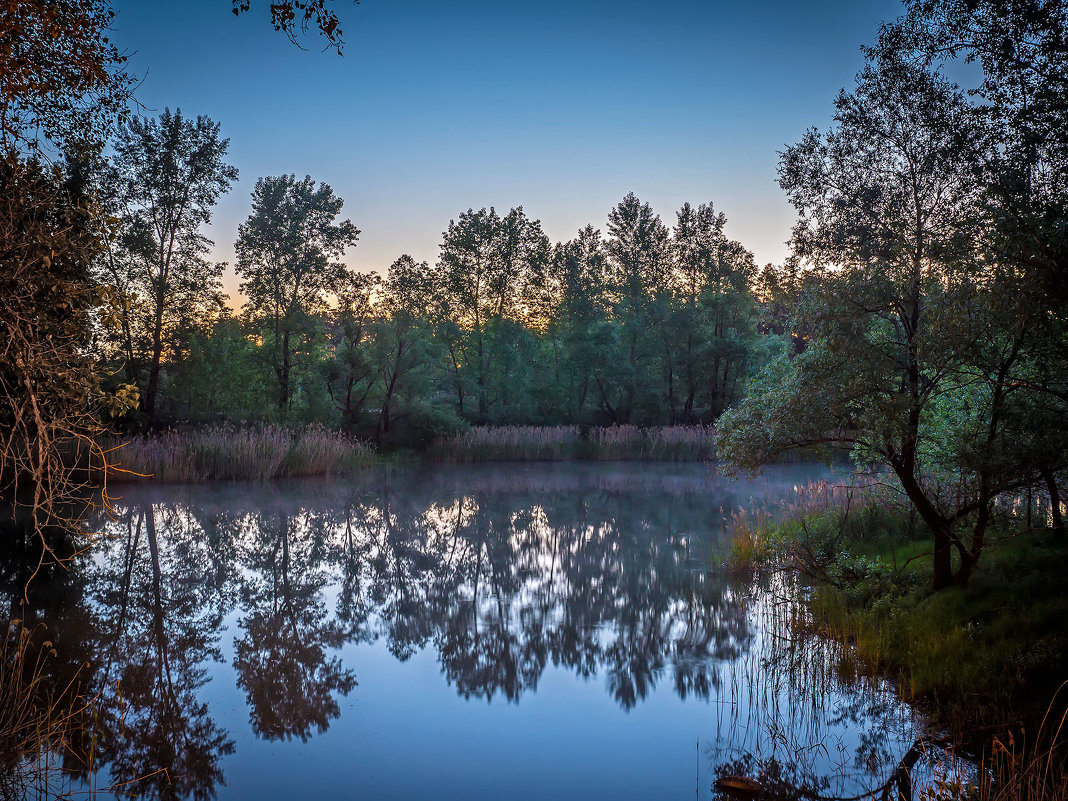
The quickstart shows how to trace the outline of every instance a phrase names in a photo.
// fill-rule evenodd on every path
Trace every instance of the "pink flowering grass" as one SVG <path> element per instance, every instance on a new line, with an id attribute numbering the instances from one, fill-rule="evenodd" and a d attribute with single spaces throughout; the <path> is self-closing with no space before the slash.
<path id="1" fill-rule="evenodd" d="M 684 425 L 644 428 L 629 425 L 590 429 L 591 457 L 598 460 L 685 461 L 703 461 L 715 459 L 715 430 L 710 426 Z"/>

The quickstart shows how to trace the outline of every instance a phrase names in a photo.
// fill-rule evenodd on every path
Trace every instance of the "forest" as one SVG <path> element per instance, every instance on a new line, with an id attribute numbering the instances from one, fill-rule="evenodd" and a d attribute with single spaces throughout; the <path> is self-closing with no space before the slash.
<path id="1" fill-rule="evenodd" d="M 757 286 L 782 296 L 785 274 L 769 266 L 759 273 L 750 252 L 723 233 L 727 218 L 710 204 L 682 206 L 673 229 L 631 193 L 608 214 L 607 236 L 589 224 L 570 241 L 553 244 L 523 208 L 467 210 L 448 222 L 434 266 L 401 254 L 382 274 L 349 270 L 339 259 L 358 241 L 359 229 L 340 217 L 343 203 L 325 183 L 289 175 L 260 178 L 252 195 L 252 212 L 236 233 L 237 271 L 245 301 L 235 310 L 221 291 L 222 264 L 212 264 L 199 226 L 210 218 L 211 204 L 236 172 L 224 161 L 226 142 L 210 119 L 187 120 L 179 111 L 123 128 L 116 149 L 120 155 L 99 180 L 115 192 L 109 203 L 121 225 L 95 275 L 112 295 L 115 312 L 92 336 L 97 358 L 114 376 L 110 384 L 138 399 L 138 408 L 116 422 L 132 430 L 213 422 L 319 423 L 344 429 L 383 445 L 421 445 L 470 425 L 663 425 L 712 422 L 740 397 L 748 376 L 783 347 L 784 321 L 774 322 L 756 299 Z"/>

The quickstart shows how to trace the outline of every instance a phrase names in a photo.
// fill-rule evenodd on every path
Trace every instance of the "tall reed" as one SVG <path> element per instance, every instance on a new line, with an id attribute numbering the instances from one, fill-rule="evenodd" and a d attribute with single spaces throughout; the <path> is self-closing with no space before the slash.
<path id="1" fill-rule="evenodd" d="M 811 577 L 818 566 L 815 537 L 810 529 L 818 519 L 832 532 L 831 543 L 821 542 L 819 547 L 837 546 L 856 529 L 871 525 L 873 511 L 895 502 L 879 485 L 853 481 L 837 482 L 819 480 L 795 487 L 793 493 L 772 506 L 732 511 L 725 519 L 725 541 L 728 547 L 723 560 L 731 572 L 745 573 L 761 567 L 787 563 Z"/>
<path id="2" fill-rule="evenodd" d="M 535 461 L 558 461 L 572 459 L 581 440 L 579 426 L 504 426 L 498 427 L 478 426 L 448 438 L 436 441 L 427 454 L 432 460 L 447 462 Z"/>
<path id="3" fill-rule="evenodd" d="M 1012 734 L 994 737 L 986 764 L 989 769 L 981 772 L 977 795 L 980 801 L 1063 801 L 1068 798 L 1068 745 L 1066 741 L 1068 718 L 1068 711 L 1057 714 L 1057 709 L 1064 709 L 1064 700 L 1057 701 L 1068 687 L 1066 681 L 1059 689 L 1049 707 L 1035 738 L 1035 745 L 1031 747 L 1018 743 Z"/>
<path id="4" fill-rule="evenodd" d="M 50 797 L 57 784 L 63 785 L 62 763 L 68 756 L 84 762 L 84 755 L 76 752 L 75 743 L 82 739 L 71 735 L 84 723 L 91 706 L 80 694 L 77 674 L 63 687 L 57 689 L 48 678 L 46 666 L 57 655 L 50 641 L 37 642 L 39 631 L 32 631 L 14 619 L 6 629 L 0 655 L 0 797 L 11 798 Z"/>
<path id="5" fill-rule="evenodd" d="M 374 461 L 374 449 L 367 444 L 346 435 L 316 426 L 296 428 L 273 425 L 246 428 L 220 426 L 188 431 L 170 431 L 110 442 L 110 454 L 115 471 L 109 477 L 110 482 L 123 481 L 195 482 L 214 480 L 265 480 L 274 478 L 331 475 L 368 465 Z"/>
<path id="6" fill-rule="evenodd" d="M 701 461 L 715 459 L 715 433 L 713 428 L 699 425 L 643 428 L 631 425 L 591 428 L 585 437 L 579 426 L 478 426 L 451 437 L 436 441 L 427 454 L 432 460 L 447 462 L 539 461 L 584 460 Z"/>
<path id="7" fill-rule="evenodd" d="M 592 448 L 592 458 L 599 460 L 686 461 L 702 461 L 715 459 L 715 431 L 711 426 L 691 425 L 682 425 L 646 428 L 630 425 L 622 425 L 591 429 L 589 438 Z"/>

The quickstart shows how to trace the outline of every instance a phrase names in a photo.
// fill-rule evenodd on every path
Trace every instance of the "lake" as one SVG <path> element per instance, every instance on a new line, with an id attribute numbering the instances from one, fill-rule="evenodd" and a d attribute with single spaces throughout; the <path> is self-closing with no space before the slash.
<path id="1" fill-rule="evenodd" d="M 789 797 L 793 787 L 828 796 L 852 796 L 882 784 L 922 730 L 922 719 L 883 682 L 851 677 L 843 648 L 797 633 L 799 587 L 790 575 L 734 576 L 723 567 L 725 521 L 737 510 L 776 509 L 812 481 L 833 475 L 822 465 L 780 465 L 753 479 L 731 480 L 704 464 L 579 463 L 392 468 L 351 479 L 255 484 L 122 487 L 111 514 L 92 519 L 100 537 L 71 567 L 34 586 L 34 605 L 57 649 L 57 673 L 83 663 L 78 680 L 97 701 L 94 757 L 65 788 L 80 791 L 130 781 L 123 789 L 147 797 L 184 799 L 343 798 L 587 799 L 714 798 L 716 777 L 733 774 L 761 775 L 771 797 Z"/>

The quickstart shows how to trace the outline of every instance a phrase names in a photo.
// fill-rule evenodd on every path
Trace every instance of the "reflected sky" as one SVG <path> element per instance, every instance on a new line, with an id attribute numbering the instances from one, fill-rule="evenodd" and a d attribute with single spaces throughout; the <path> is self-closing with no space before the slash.
<path id="1" fill-rule="evenodd" d="M 125 488 L 112 516 L 95 522 L 104 535 L 57 584 L 39 595 L 28 617 L 45 618 L 65 648 L 84 655 L 90 666 L 85 679 L 105 710 L 96 725 L 98 775 L 80 774 L 100 786 L 166 769 L 129 789 L 159 798 L 392 797 L 644 798 L 691 794 L 712 798 L 712 780 L 728 766 L 793 771 L 797 783 L 846 796 L 880 782 L 917 734 L 912 715 L 885 687 L 841 684 L 835 649 L 792 636 L 797 592 L 785 576 L 741 580 L 721 568 L 724 522 L 737 508 L 775 507 L 827 469 L 803 465 L 778 467 L 749 482 L 724 479 L 707 465 L 581 464 L 414 468 L 369 473 L 357 480 L 186 487 Z"/>

